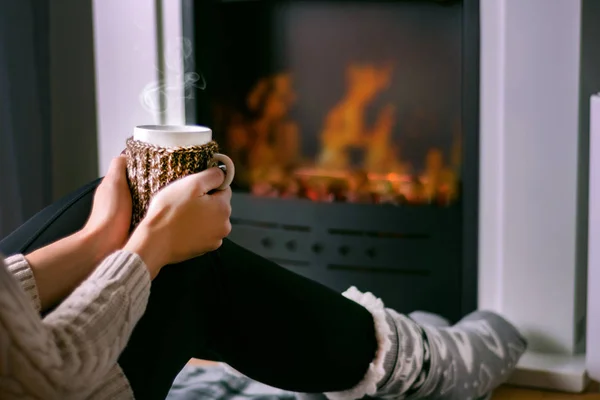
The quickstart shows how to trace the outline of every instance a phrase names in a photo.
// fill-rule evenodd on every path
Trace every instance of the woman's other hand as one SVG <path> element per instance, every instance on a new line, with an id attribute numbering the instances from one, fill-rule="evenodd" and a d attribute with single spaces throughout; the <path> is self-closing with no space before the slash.
<path id="1" fill-rule="evenodd" d="M 81 233 L 94 239 L 89 242 L 97 246 L 95 250 L 100 260 L 124 246 L 128 237 L 131 223 L 132 209 L 132 200 L 126 176 L 126 157 L 122 155 L 112 160 L 109 169 L 95 193 L 91 214 Z"/>
<path id="2" fill-rule="evenodd" d="M 156 276 L 162 266 L 183 261 L 217 249 L 221 246 L 223 240 L 231 231 L 230 217 L 231 213 L 231 188 L 210 193 L 224 182 L 224 173 L 218 168 L 211 168 L 202 172 L 180 179 L 165 187 L 153 197 L 146 216 L 140 223 L 124 248 L 140 255 L 150 270 L 152 277 Z"/>
<path id="3" fill-rule="evenodd" d="M 69 295 L 95 268 L 106 256 L 122 247 L 126 242 L 130 227 L 132 202 L 126 176 L 126 163 L 124 157 L 119 157 L 113 160 L 105 177 L 95 192 L 91 214 L 85 226 L 79 231 L 58 241 L 34 251 L 26 256 L 34 274 L 39 295 L 41 309 L 45 310 L 57 304 Z"/>

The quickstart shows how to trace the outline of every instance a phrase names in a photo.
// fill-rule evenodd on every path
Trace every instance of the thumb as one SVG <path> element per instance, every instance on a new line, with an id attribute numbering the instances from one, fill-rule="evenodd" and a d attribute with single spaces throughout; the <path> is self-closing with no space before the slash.
<path id="1" fill-rule="evenodd" d="M 125 179 L 126 177 L 127 160 L 125 156 L 120 156 L 113 158 L 110 164 L 105 179 L 113 181 L 117 181 L 121 179 Z"/>
<path id="2" fill-rule="evenodd" d="M 204 195 L 211 191 L 216 189 L 223 184 L 225 177 L 224 172 L 219 168 L 214 167 L 201 172 L 196 174 L 191 177 L 192 178 L 196 193 L 200 196 Z"/>

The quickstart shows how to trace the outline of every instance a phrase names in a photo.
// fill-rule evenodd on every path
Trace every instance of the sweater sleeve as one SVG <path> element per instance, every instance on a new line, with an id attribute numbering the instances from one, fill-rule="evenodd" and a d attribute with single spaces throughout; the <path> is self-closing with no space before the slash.
<path id="1" fill-rule="evenodd" d="M 114 370 L 118 357 L 124 348 L 135 325 L 145 310 L 150 290 L 150 276 L 141 259 L 133 253 L 119 251 L 106 258 L 84 282 L 52 312 L 42 320 L 18 281 L 22 282 L 18 275 L 13 274 L 0 264 L 0 398 L 25 397 L 56 399 L 85 399 Z"/>
<path id="2" fill-rule="evenodd" d="M 20 254 L 19 254 L 6 258 L 5 262 L 9 271 L 20 284 L 22 288 L 31 300 L 32 304 L 37 312 L 41 312 L 41 305 L 38 291 L 35 279 L 31 268 L 25 257 Z"/>

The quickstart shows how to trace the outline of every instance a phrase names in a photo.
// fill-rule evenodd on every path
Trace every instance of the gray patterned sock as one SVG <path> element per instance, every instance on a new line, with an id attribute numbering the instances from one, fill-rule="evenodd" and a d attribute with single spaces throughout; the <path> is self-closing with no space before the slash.
<path id="1" fill-rule="evenodd" d="M 478 311 L 470 314 L 454 326 L 449 326 L 441 317 L 425 313 L 412 313 L 410 317 L 384 307 L 382 301 L 369 293 L 362 293 L 353 287 L 343 293 L 346 297 L 362 305 L 372 314 L 379 348 L 362 381 L 352 388 L 341 392 L 325 393 L 330 400 L 358 399 L 367 396 L 389 400 L 415 399 L 448 400 L 478 400 L 486 397 L 498 386 L 506 380 L 526 348 L 526 342 L 513 325 L 498 315 L 490 312 Z"/>
<path id="2" fill-rule="evenodd" d="M 451 326 L 451 322 L 439 315 L 423 311 L 414 311 L 407 316 L 422 327 L 426 326 L 442 328 Z M 431 369 L 431 358 L 426 356 L 424 358 L 422 367 L 418 376 L 410 388 L 409 393 L 415 393 L 420 390 L 427 380 L 427 378 Z M 424 341 L 423 346 L 428 349 L 430 347 L 426 337 L 423 331 L 422 336 Z M 424 351 L 426 355 L 431 353 L 428 351 Z"/>
<path id="3" fill-rule="evenodd" d="M 389 309 L 385 309 L 395 322 L 397 333 L 409 336 L 400 340 L 398 358 L 399 362 L 387 382 L 379 387 L 376 396 L 385 399 L 419 399 L 423 398 L 441 400 L 474 400 L 487 397 L 491 391 L 504 382 L 526 348 L 526 342 L 516 329 L 503 318 L 491 312 L 479 311 L 470 314 L 453 327 L 436 327 L 428 324 L 418 327 L 417 322 L 411 322 L 419 328 L 408 327 L 408 318 Z M 417 328 L 423 333 L 420 350 L 418 346 L 419 340 L 412 334 Z M 408 352 L 403 351 L 402 342 L 413 341 Z M 412 372 L 418 370 L 417 376 Z"/>
<path id="4" fill-rule="evenodd" d="M 391 347 L 384 360 L 384 367 L 387 374 L 378 383 L 377 387 L 380 388 L 386 384 L 390 379 L 395 369 L 395 366 L 398 361 L 398 336 L 395 330 L 395 324 L 391 314 L 387 313 L 386 321 L 391 328 L 392 335 L 390 335 Z M 451 325 L 448 320 L 436 314 L 423 311 L 414 311 L 407 316 L 421 326 L 444 327 L 448 327 Z M 413 392 L 419 389 L 425 382 L 430 370 L 430 359 L 423 359 L 423 364 L 417 377 L 409 390 Z"/>
<path id="5" fill-rule="evenodd" d="M 432 313 L 423 311 L 414 311 L 407 315 L 421 326 L 443 327 L 447 327 L 451 326 L 451 322 L 441 316 L 437 314 Z"/>
<path id="6" fill-rule="evenodd" d="M 424 346 L 423 331 L 415 321 L 405 315 L 396 313 L 394 310 L 386 309 L 386 321 L 390 328 L 391 332 L 389 336 L 391 343 L 390 349 L 385 356 L 383 366 L 386 373 L 384 377 L 377 382 L 377 393 L 387 393 L 391 391 L 398 394 L 404 394 L 410 391 L 413 387 L 423 383 L 429 369 L 424 367 L 429 358 L 428 352 L 424 352 Z M 380 394 L 377 398 L 383 398 Z M 420 377 L 423 382 L 420 382 Z"/>

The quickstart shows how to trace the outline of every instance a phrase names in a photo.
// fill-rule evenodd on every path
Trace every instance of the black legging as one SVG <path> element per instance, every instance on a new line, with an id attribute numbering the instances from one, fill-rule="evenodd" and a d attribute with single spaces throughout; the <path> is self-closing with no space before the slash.
<path id="1" fill-rule="evenodd" d="M 119 361 L 138 399 L 164 399 L 176 375 L 191 357 L 225 362 L 255 380 L 287 390 L 301 392 L 325 392 L 349 389 L 361 380 L 375 354 L 376 342 L 372 317 L 364 308 L 322 285 L 291 272 L 225 239 L 218 251 L 164 269 L 153 282 L 148 305 Z M 0 243 L 0 251 L 6 255 L 30 252 L 78 230 L 83 226 L 90 212 L 94 192 L 99 179 L 41 211 Z"/>

